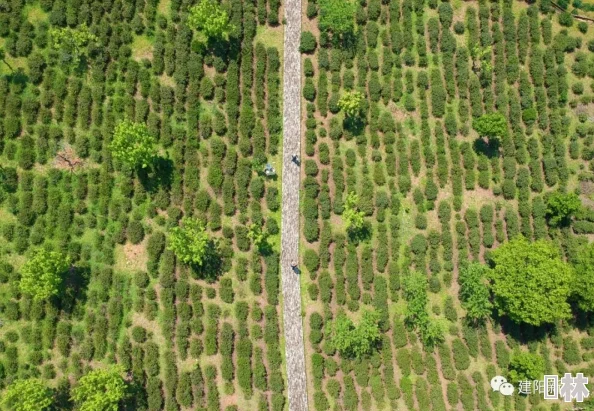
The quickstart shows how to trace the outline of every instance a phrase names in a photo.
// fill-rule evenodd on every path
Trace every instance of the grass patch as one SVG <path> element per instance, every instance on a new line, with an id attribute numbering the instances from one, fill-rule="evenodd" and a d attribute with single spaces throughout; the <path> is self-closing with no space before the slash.
<path id="1" fill-rule="evenodd" d="M 131 46 L 132 52 L 132 56 L 135 60 L 139 61 L 146 58 L 151 60 L 153 56 L 153 43 L 151 39 L 145 36 L 135 36 Z"/>

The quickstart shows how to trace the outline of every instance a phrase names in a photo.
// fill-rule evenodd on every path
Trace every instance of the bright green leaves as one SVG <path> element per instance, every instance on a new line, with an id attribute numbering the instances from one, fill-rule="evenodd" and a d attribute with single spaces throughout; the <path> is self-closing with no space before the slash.
<path id="1" fill-rule="evenodd" d="M 463 307 L 467 313 L 467 319 L 474 323 L 479 323 L 485 321 L 491 314 L 493 306 L 490 300 L 490 293 L 487 281 L 489 270 L 487 266 L 476 263 L 472 263 L 467 266 L 462 268 L 460 271 L 458 280 L 460 284 L 459 296 Z"/>
<path id="2" fill-rule="evenodd" d="M 507 119 L 500 113 L 496 112 L 494 113 L 486 114 L 473 121 L 473 127 L 481 137 L 486 137 L 489 139 L 499 138 L 503 137 L 507 135 Z"/>
<path id="3" fill-rule="evenodd" d="M 499 312 L 510 317 L 514 322 L 530 324 L 536 326 L 569 318 L 571 314 L 570 306 L 567 301 L 575 277 L 572 268 L 560 258 L 559 251 L 552 242 L 542 240 L 531 242 L 522 237 L 518 237 L 504 244 L 493 252 L 492 259 L 495 265 L 490 274 L 495 305 Z"/>
<path id="4" fill-rule="evenodd" d="M 113 366 L 103 369 L 96 369 L 81 377 L 77 384 L 72 390 L 72 399 L 77 405 L 77 409 L 81 411 L 117 411 L 121 400 L 125 398 L 127 386 L 122 376 L 124 369 L 120 366 Z"/>
<path id="5" fill-rule="evenodd" d="M 509 373 L 509 380 L 515 384 L 521 381 L 527 381 L 540 380 L 544 374 L 545 370 L 545 366 L 543 358 L 539 355 L 528 352 L 515 351 L 508 367 Z"/>
<path id="6" fill-rule="evenodd" d="M 67 257 L 57 252 L 53 252 L 42 249 L 38 249 L 25 263 L 21 269 L 21 273 L 20 288 L 23 293 L 31 295 L 36 300 L 46 300 L 59 293 L 63 275 L 69 266 L 69 261 Z"/>
<path id="7" fill-rule="evenodd" d="M 330 32 L 334 36 L 340 38 L 353 33 L 355 29 L 355 17 L 356 7 L 353 1 L 349 0 L 319 0 L 319 27 L 321 31 Z"/>
<path id="8" fill-rule="evenodd" d="M 207 40 L 227 39 L 229 34 L 234 29 L 230 23 L 228 14 L 222 7 L 222 6 L 213 0 L 200 0 L 199 3 L 190 8 L 189 12 L 188 21 L 190 28 L 195 29 L 205 36 Z"/>
<path id="9" fill-rule="evenodd" d="M 358 116 L 361 112 L 362 105 L 364 97 L 362 93 L 357 91 L 348 91 L 339 98 L 338 105 L 339 109 L 343 111 L 347 117 L 354 117 Z"/>
<path id="10" fill-rule="evenodd" d="M 30 378 L 32 379 L 17 380 L 10 384 L 6 390 L 1 396 L 0 405 L 12 411 L 43 411 L 49 409 L 54 402 L 52 390 L 46 386 L 44 382 L 40 379 Z"/>
<path id="11" fill-rule="evenodd" d="M 57 50 L 61 51 L 63 62 L 77 66 L 80 62 L 81 57 L 88 57 L 88 46 L 99 40 L 95 35 L 91 33 L 85 23 L 75 28 L 66 27 L 64 28 L 51 28 L 49 32 L 52 47 Z"/>
<path id="12" fill-rule="evenodd" d="M 359 325 L 357 326 L 343 313 L 338 314 L 335 320 L 330 323 L 328 328 L 330 343 L 340 354 L 346 357 L 360 357 L 370 352 L 374 345 L 379 341 L 380 337 L 379 323 L 380 317 L 378 313 L 374 311 L 364 311 L 361 318 Z"/>
<path id="13" fill-rule="evenodd" d="M 357 205 L 359 200 L 358 195 L 354 192 L 350 192 L 347 196 L 344 207 L 343 216 L 347 230 L 348 231 L 355 231 L 363 229 L 364 219 L 363 221 L 364 213 L 358 210 Z"/>
<path id="14" fill-rule="evenodd" d="M 203 263 L 209 242 L 208 234 L 206 232 L 203 224 L 196 219 L 190 218 L 184 218 L 181 223 L 181 227 L 176 227 L 171 229 L 169 239 L 169 249 L 173 251 L 178 259 L 187 264 L 200 266 Z"/>
<path id="15" fill-rule="evenodd" d="M 571 217 L 577 213 L 582 207 L 581 201 L 577 195 L 573 193 L 566 193 L 556 192 L 549 196 L 547 200 L 547 214 L 549 218 L 549 223 L 553 226 L 568 225 L 571 220 Z"/>
<path id="16" fill-rule="evenodd" d="M 148 131 L 145 125 L 132 122 L 128 120 L 124 120 L 116 125 L 110 147 L 113 157 L 133 168 L 139 167 L 144 168 L 150 165 L 157 153 L 155 146 L 155 139 Z"/>

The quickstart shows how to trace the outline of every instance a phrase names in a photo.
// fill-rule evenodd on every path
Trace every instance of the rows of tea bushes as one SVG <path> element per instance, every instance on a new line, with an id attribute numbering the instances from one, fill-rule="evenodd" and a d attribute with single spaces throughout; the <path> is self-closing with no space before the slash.
<path id="1" fill-rule="evenodd" d="M 491 390 L 488 383 L 494 375 L 505 375 L 515 348 L 529 350 L 544 358 L 547 374 L 593 368 L 589 353 L 567 334 L 569 325 L 549 334 L 498 318 L 484 325 L 469 324 L 459 301 L 458 270 L 468 261 L 487 261 L 492 250 L 520 234 L 531 240 L 553 239 L 570 254 L 592 231 L 591 211 L 583 209 L 569 228 L 550 228 L 546 202 L 552 191 L 578 192 L 586 202 L 594 170 L 590 164 L 594 127 L 588 117 L 594 92 L 593 28 L 564 23 L 549 2 L 522 3 L 507 1 L 461 3 L 432 0 L 371 0 L 354 2 L 355 31 L 343 37 L 317 29 L 326 0 L 308 0 L 301 46 L 304 73 L 303 92 L 304 110 L 303 255 L 306 308 L 305 322 L 310 395 L 315 410 L 338 409 L 508 409 L 549 408 L 538 395 L 505 397 Z M 363 310 L 378 311 L 381 339 L 370 353 L 355 359 L 339 354 L 331 340 L 328 326 L 343 311 L 356 323 Z M 477 118 L 499 112 L 505 116 L 507 132 L 495 139 L 481 138 L 475 130 Z M 441 327 L 442 337 L 430 341 L 428 329 L 410 322 L 408 314 L 413 306 Z M 353 191 L 357 196 L 357 208 L 365 222 L 356 234 L 347 225 L 346 198 Z M 357 92 L 363 96 L 356 119 L 345 113 L 342 99 Z M 424 275 L 427 283 L 412 297 L 408 291 L 408 280 L 416 271 Z M 581 331 L 579 338 L 587 345 L 591 338 Z"/>

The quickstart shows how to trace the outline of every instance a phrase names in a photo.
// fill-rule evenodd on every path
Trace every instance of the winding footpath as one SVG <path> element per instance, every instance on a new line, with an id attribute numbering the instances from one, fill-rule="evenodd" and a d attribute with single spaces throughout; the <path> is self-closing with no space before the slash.
<path id="1" fill-rule="evenodd" d="M 289 411 L 308 411 L 308 406 L 301 309 L 300 277 L 290 266 L 293 261 L 298 262 L 299 236 L 300 231 L 299 212 L 300 167 L 292 161 L 292 155 L 300 154 L 301 118 L 301 57 L 299 51 L 301 31 L 301 0 L 285 0 L 284 58 L 283 111 L 283 157 L 282 190 L 281 255 L 281 265 L 285 346 L 288 386 Z"/>

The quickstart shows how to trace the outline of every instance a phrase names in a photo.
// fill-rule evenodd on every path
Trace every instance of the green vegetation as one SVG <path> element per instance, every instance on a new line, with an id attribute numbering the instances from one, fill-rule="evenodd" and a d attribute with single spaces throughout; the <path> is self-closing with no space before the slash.
<path id="1" fill-rule="evenodd" d="M 205 230 L 204 225 L 196 219 L 186 218 L 181 221 L 181 226 L 170 229 L 169 242 L 169 249 L 173 251 L 179 260 L 187 264 L 202 265 L 203 261 L 208 250 L 209 241 L 208 234 Z"/>
<path id="2" fill-rule="evenodd" d="M 342 355 L 346 357 L 360 357 L 369 353 L 380 338 L 380 331 L 378 326 L 379 316 L 375 311 L 364 311 L 359 324 L 355 326 L 351 320 L 343 313 L 340 313 L 335 320 L 330 323 L 328 332 L 330 344 Z"/>
<path id="3" fill-rule="evenodd" d="M 64 275 L 69 266 L 69 262 L 68 257 L 58 252 L 48 251 L 44 249 L 37 249 L 28 259 L 21 269 L 21 273 L 20 288 L 22 292 L 31 296 L 36 300 L 44 301 L 59 294 Z"/>
<path id="4" fill-rule="evenodd" d="M 146 126 L 142 124 L 134 123 L 128 120 L 124 120 L 116 125 L 110 147 L 113 157 L 133 168 L 138 167 L 145 168 L 149 166 L 156 155 L 156 151 L 154 147 L 155 139 L 150 134 Z"/>
<path id="5" fill-rule="evenodd" d="M 0 401 L 0 404 L 6 407 L 10 410 L 19 411 L 42 411 L 50 409 L 54 402 L 53 393 L 42 380 L 32 378 L 24 380 L 17 380 L 10 384 L 3 395 L 2 401 Z"/>
<path id="6" fill-rule="evenodd" d="M 120 404 L 126 395 L 126 384 L 122 377 L 123 369 L 117 366 L 103 369 L 96 369 L 81 377 L 72 391 L 72 399 L 80 410 L 89 411 L 116 411 L 120 408 Z"/>
<path id="7" fill-rule="evenodd" d="M 233 26 L 230 22 L 227 12 L 218 3 L 213 0 L 200 0 L 197 4 L 191 7 L 189 11 L 188 22 L 191 28 L 194 28 L 204 35 L 208 40 L 212 40 L 228 38 L 229 33 L 233 30 Z"/>
<path id="8" fill-rule="evenodd" d="M 557 192 L 550 195 L 547 200 L 547 214 L 549 217 L 549 223 L 554 226 L 567 225 L 571 220 L 571 219 L 582 207 L 581 201 L 577 195 L 572 193 L 570 194 L 561 193 Z"/>
<path id="9" fill-rule="evenodd" d="M 509 381 L 515 384 L 520 381 L 529 381 L 540 380 L 544 374 L 545 370 L 544 360 L 538 354 L 527 352 L 514 352 L 509 365 Z"/>
<path id="10" fill-rule="evenodd" d="M 0 402 L 15 381 L 37 379 L 52 393 L 53 410 L 217 410 L 227 408 L 281 411 L 286 408 L 286 381 L 281 337 L 279 244 L 281 191 L 280 180 L 261 173 L 267 163 L 281 170 L 282 101 L 281 74 L 282 40 L 280 1 L 152 1 L 78 2 L 73 0 L 24 2 L 9 0 L 0 7 L 0 165 Z M 95 371 L 112 365 L 119 366 L 118 377 L 97 384 Z"/>
<path id="11" fill-rule="evenodd" d="M 573 269 L 560 258 L 559 251 L 553 243 L 543 240 L 530 243 L 523 237 L 519 237 L 504 244 L 492 253 L 492 258 L 495 265 L 490 275 L 495 304 L 500 313 L 507 315 L 514 321 L 539 326 L 544 323 L 553 323 L 559 320 L 569 318 L 571 314 L 570 307 L 567 301 L 571 291 L 571 285 L 575 279 Z"/>
<path id="12" fill-rule="evenodd" d="M 373 0 L 344 2 L 306 0 L 300 48 L 303 54 L 303 112 L 302 245 L 304 322 L 310 405 L 314 410 L 461 409 L 558 410 L 558 404 L 529 395 L 502 396 L 488 387 L 494 375 L 509 376 L 514 352 L 528 352 L 543 359 L 545 374 L 562 374 L 592 367 L 591 267 L 588 247 L 594 233 L 594 163 L 594 127 L 589 119 L 594 98 L 594 30 L 571 15 L 582 3 L 566 2 L 563 14 L 549 2 L 480 1 L 476 2 Z M 363 313 L 372 310 L 378 314 L 381 346 L 360 358 L 346 358 L 332 345 L 326 328 L 342 312 L 356 324 Z"/>

